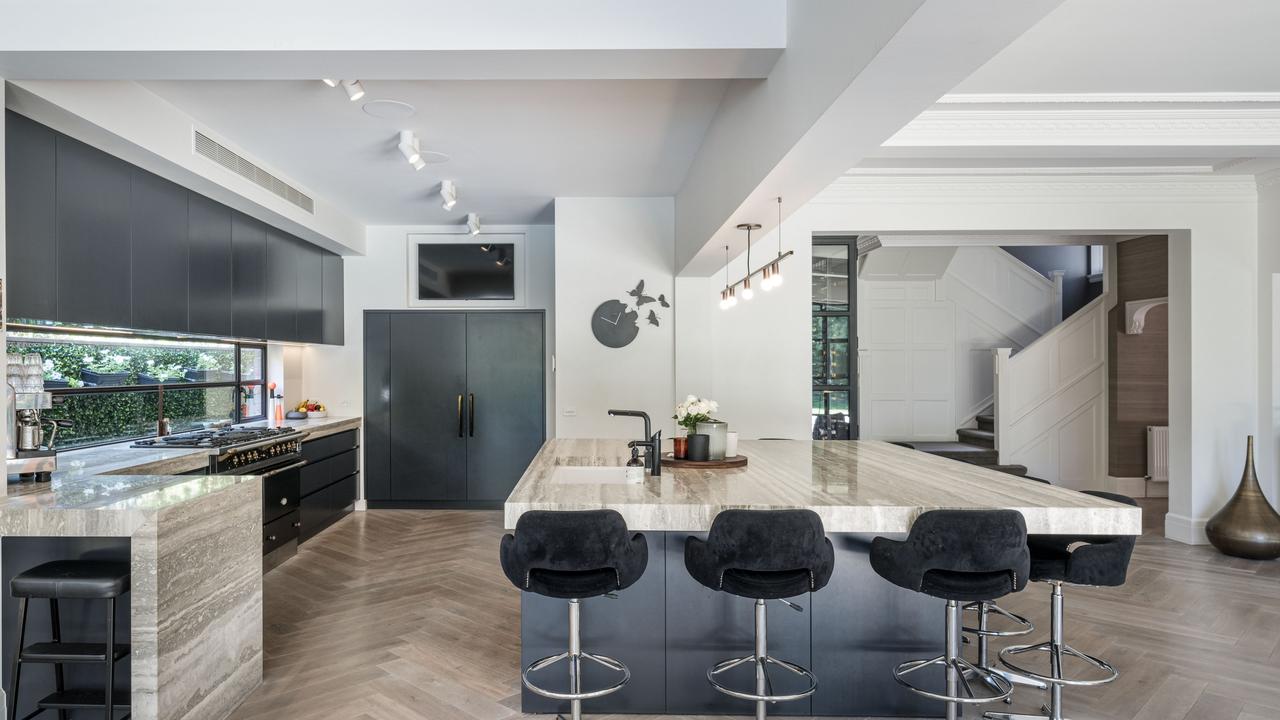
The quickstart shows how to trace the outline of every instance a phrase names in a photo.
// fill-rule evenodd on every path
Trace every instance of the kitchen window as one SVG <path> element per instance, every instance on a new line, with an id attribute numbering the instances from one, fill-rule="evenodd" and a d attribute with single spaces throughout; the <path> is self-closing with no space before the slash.
<path id="1" fill-rule="evenodd" d="M 74 426 L 58 432 L 56 448 L 67 449 L 155 436 L 160 417 L 168 419 L 170 433 L 199 429 L 218 423 L 254 421 L 266 418 L 265 381 L 266 345 L 230 342 L 165 339 L 139 336 L 48 332 L 9 332 L 8 341 L 9 356 L 36 353 L 42 357 L 45 389 L 54 396 L 54 407 L 41 413 L 44 418 L 70 420 Z"/>

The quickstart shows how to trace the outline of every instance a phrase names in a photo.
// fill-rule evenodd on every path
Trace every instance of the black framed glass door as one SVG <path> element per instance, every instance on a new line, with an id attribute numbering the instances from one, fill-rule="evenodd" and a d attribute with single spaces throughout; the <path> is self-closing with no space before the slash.
<path id="1" fill-rule="evenodd" d="M 812 379 L 811 430 L 813 439 L 834 440 L 858 439 L 856 296 L 856 238 L 823 238 L 813 240 L 811 285 L 812 289 Z"/>

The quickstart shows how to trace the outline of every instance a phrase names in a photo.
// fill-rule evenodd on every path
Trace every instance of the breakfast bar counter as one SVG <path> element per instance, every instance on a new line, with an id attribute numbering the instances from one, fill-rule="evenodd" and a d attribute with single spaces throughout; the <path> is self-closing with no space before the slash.
<path id="1" fill-rule="evenodd" d="M 624 440 L 552 439 L 542 447 L 504 506 L 506 528 L 514 528 L 521 514 L 533 510 L 613 509 L 623 515 L 629 530 L 645 533 L 649 565 L 642 579 L 613 599 L 595 598 L 582 601 L 583 649 L 618 658 L 632 669 L 632 681 L 621 691 L 590 702 L 590 712 L 670 714 L 745 714 L 750 705 L 717 693 L 707 684 L 706 669 L 716 662 L 740 654 L 752 644 L 752 600 L 708 590 L 690 577 L 684 566 L 684 545 L 689 536 L 703 537 L 720 510 L 806 508 L 817 512 L 836 550 L 835 569 L 828 587 L 799 599 L 803 614 L 773 602 L 768 605 L 770 654 L 813 669 L 821 681 L 812 698 L 776 705 L 771 713 L 847 717 L 940 717 L 942 704 L 910 694 L 893 681 L 890 670 L 899 662 L 942 654 L 944 602 L 887 583 L 871 569 L 867 554 L 876 535 L 902 538 L 920 514 L 933 509 L 1011 509 L 1021 512 L 1031 534 L 1140 535 L 1140 509 L 878 441 L 740 441 L 739 448 L 749 465 L 733 469 L 667 468 L 637 484 L 626 483 L 623 466 L 630 455 Z M 565 650 L 564 602 L 522 592 L 522 662 Z M 559 712 L 566 706 L 523 690 L 525 712 Z M 587 688 L 607 684 L 608 677 L 584 671 Z M 775 690 L 786 691 L 786 677 L 774 677 Z"/>

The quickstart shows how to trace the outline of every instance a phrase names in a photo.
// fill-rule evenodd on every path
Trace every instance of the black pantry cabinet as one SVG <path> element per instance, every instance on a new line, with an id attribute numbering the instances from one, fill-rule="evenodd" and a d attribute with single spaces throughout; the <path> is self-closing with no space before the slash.
<path id="1" fill-rule="evenodd" d="M 366 495 L 372 506 L 493 507 L 503 502 L 545 440 L 544 312 L 535 311 L 365 311 L 365 370 L 364 447 Z"/>
<path id="2" fill-rule="evenodd" d="M 341 257 L 11 111 L 5 111 L 6 222 L 9 317 L 150 331 L 189 333 L 223 337 L 342 344 L 343 265 Z"/>

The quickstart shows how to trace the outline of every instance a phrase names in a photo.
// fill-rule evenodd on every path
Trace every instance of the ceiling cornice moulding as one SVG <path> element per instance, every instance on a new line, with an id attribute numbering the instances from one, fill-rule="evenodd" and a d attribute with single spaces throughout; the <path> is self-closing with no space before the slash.
<path id="1" fill-rule="evenodd" d="M 930 110 L 921 114 L 883 144 L 887 147 L 1132 146 L 1280 146 L 1280 107 L 1270 108 L 1157 108 L 1042 110 L 1008 109 L 957 110 Z"/>
<path id="2" fill-rule="evenodd" d="M 1013 177 L 994 179 L 990 177 L 881 177 L 844 175 L 809 202 L 817 204 L 972 202 L 989 203 L 1148 202 L 1213 203 L 1256 202 L 1258 184 L 1252 176 L 1152 176 L 1112 178 L 1082 176 L 1053 178 Z"/>
<path id="3" fill-rule="evenodd" d="M 961 167 L 915 167 L 897 166 L 875 167 L 856 167 L 848 171 L 848 175 L 875 177 L 956 177 L 1086 176 L 1200 175 L 1209 175 L 1226 167 L 1206 163 L 1198 165 L 1058 166 Z"/>
<path id="4" fill-rule="evenodd" d="M 1201 92 L 1197 93 L 974 93 L 956 93 L 944 95 L 937 104 L 1094 104 L 1098 103 L 1113 104 L 1138 104 L 1151 103 L 1174 104 L 1182 103 L 1193 104 L 1220 103 L 1280 103 L 1280 92 Z"/>

